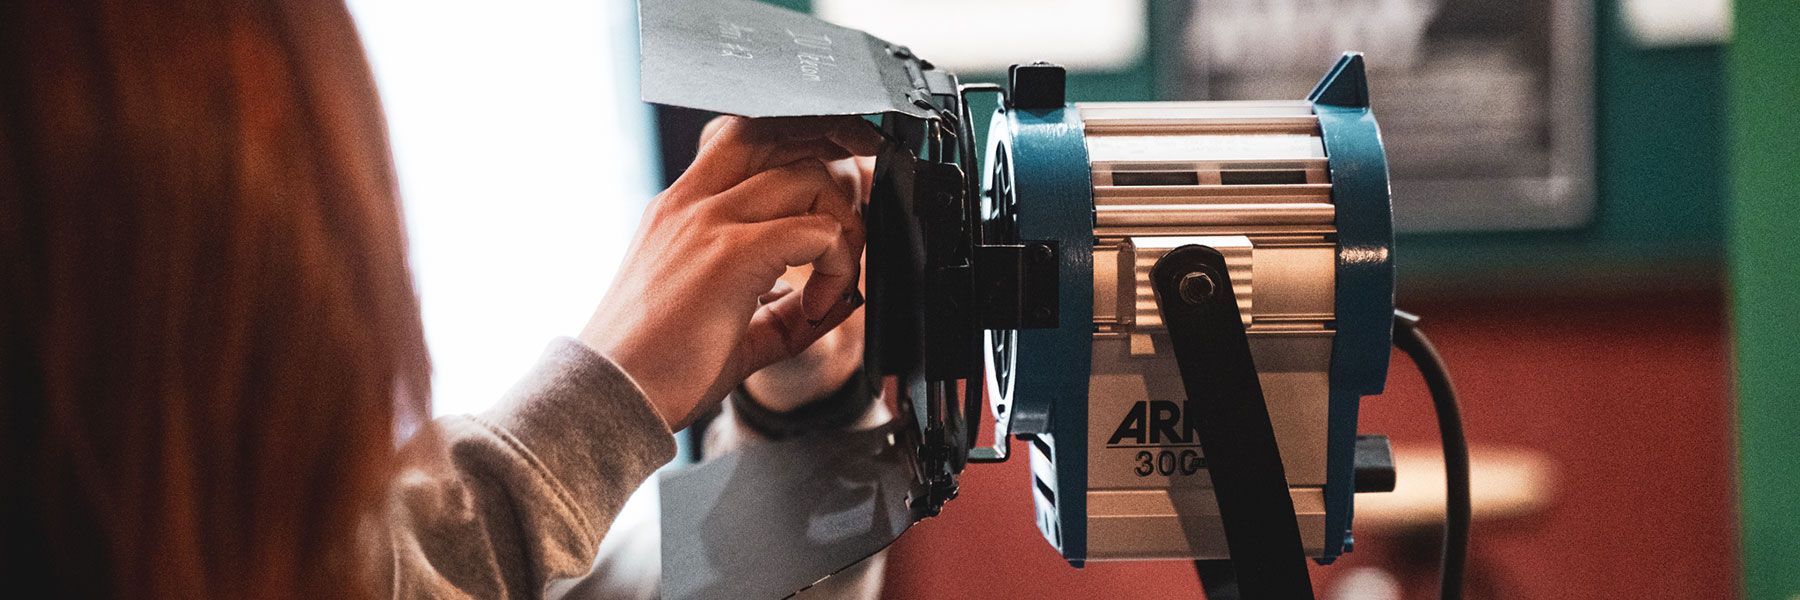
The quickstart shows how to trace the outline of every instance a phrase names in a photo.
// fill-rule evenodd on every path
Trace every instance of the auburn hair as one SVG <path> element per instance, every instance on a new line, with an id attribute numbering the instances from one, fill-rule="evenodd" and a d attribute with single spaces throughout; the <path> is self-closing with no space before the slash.
<path id="1" fill-rule="evenodd" d="M 173 2 L 9 0 L 0 3 L 0 330 L 0 547 L 8 588 L 72 597 L 163 598 L 335 598 L 363 596 L 366 568 L 357 537 L 381 507 L 398 437 L 427 418 L 429 368 L 411 279 L 384 123 L 370 70 L 342 0 L 188 0 Z"/>

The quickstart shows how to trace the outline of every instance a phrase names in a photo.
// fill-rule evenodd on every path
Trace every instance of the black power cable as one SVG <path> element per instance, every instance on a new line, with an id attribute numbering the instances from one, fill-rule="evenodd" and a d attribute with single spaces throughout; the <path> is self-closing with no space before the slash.
<path id="1" fill-rule="evenodd" d="M 1440 597 L 1446 600 L 1460 600 L 1462 596 L 1472 515 L 1471 500 L 1469 454 L 1461 417 L 1453 386 L 1442 357 L 1418 326 L 1419 316 L 1396 310 L 1393 343 L 1414 362 L 1427 384 L 1437 417 L 1445 461 L 1446 489 L 1446 517 L 1443 546 Z"/>
<path id="2" fill-rule="evenodd" d="M 1446 517 L 1441 562 L 1440 597 L 1444 600 L 1462 599 L 1472 518 L 1469 452 L 1454 388 L 1442 357 L 1428 338 L 1419 328 L 1420 317 L 1403 311 L 1395 310 L 1394 345 L 1412 359 L 1427 384 L 1438 423 L 1445 460 L 1446 490 Z M 1209 600 L 1240 600 L 1229 560 L 1198 560 L 1194 563 Z"/>

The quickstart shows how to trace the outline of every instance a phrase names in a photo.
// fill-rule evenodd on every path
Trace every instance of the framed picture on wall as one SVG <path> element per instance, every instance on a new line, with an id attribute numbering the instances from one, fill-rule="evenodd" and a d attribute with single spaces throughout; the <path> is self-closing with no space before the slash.
<path id="1" fill-rule="evenodd" d="M 1179 94 L 1190 99 L 1220 100 L 1286 98 L 1303 94 L 1344 49 L 1366 52 L 1372 100 L 1389 157 L 1397 229 L 1402 231 L 1429 232 L 1562 229 L 1585 225 L 1594 215 L 1592 128 L 1593 116 L 1592 5 L 1584 0 L 1528 0 L 1520 2 L 1458 2 L 1447 0 L 1194 0 L 1187 18 L 1185 70 Z"/>

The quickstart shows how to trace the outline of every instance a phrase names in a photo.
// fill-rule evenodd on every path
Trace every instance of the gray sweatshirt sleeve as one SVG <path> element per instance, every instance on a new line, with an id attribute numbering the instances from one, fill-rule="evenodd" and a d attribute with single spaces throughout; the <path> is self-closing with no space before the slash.
<path id="1" fill-rule="evenodd" d="M 421 436 L 408 444 L 435 444 L 438 448 L 405 448 L 402 456 L 427 456 L 403 466 L 392 485 L 380 548 L 393 562 L 386 583 L 394 598 L 537 599 L 551 581 L 587 572 L 602 537 L 628 496 L 656 469 L 676 454 L 673 436 L 632 381 L 616 366 L 576 340 L 556 339 L 535 368 L 496 407 L 480 415 L 445 417 L 435 421 L 435 436 Z"/>

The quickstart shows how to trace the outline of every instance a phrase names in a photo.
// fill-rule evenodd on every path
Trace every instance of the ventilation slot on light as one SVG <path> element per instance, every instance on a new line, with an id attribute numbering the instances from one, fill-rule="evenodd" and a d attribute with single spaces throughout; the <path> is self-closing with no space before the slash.
<path id="1" fill-rule="evenodd" d="M 1056 496 L 1054 491 L 1041 479 L 1034 476 L 1033 481 L 1037 489 L 1049 505 L 1056 506 Z"/>
<path id="2" fill-rule="evenodd" d="M 1117 186 L 1190 186 L 1199 185 L 1199 178 L 1198 173 L 1191 171 L 1142 171 L 1138 172 L 1112 172 L 1112 185 Z"/>
<path id="3" fill-rule="evenodd" d="M 1220 171 L 1221 185 L 1280 185 L 1303 184 L 1307 183 L 1307 176 L 1305 171 L 1297 170 L 1244 170 L 1240 171 Z"/>
<path id="4" fill-rule="evenodd" d="M 1040 437 L 1033 435 L 1031 439 L 1032 444 L 1041 452 L 1046 460 L 1053 463 L 1055 459 L 1054 455 L 1054 451 L 1052 447 Z"/>

